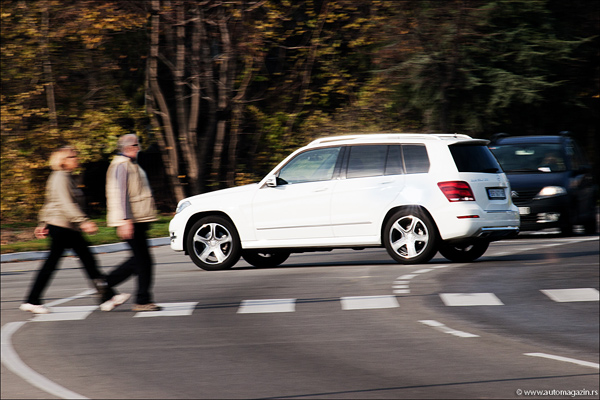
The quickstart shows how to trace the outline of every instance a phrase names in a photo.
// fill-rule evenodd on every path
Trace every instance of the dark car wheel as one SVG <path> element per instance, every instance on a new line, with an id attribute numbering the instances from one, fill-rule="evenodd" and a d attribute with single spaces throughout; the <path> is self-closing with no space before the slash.
<path id="1" fill-rule="evenodd" d="M 242 257 L 245 261 L 254 266 L 260 268 L 266 268 L 275 267 L 281 264 L 288 259 L 290 253 L 285 251 L 269 251 L 247 250 L 242 251 Z"/>
<path id="2" fill-rule="evenodd" d="M 597 231 L 597 225 L 595 215 L 591 215 L 585 222 L 584 220 L 584 225 L 583 223 L 585 233 L 589 235 L 595 234 Z"/>
<path id="3" fill-rule="evenodd" d="M 240 258 L 241 248 L 239 236 L 233 224 L 228 220 L 219 216 L 207 216 L 196 222 L 192 227 L 187 237 L 187 249 L 191 259 L 200 268 L 211 271 L 228 269 L 235 265 Z"/>
<path id="4" fill-rule="evenodd" d="M 573 215 L 577 215 L 575 211 L 572 210 L 562 214 L 559 226 L 561 236 L 573 236 L 573 227 L 575 223 L 575 219 L 574 219 Z"/>
<path id="5" fill-rule="evenodd" d="M 459 244 L 442 243 L 439 248 L 440 254 L 449 260 L 455 262 L 471 262 L 479 258 L 485 253 L 489 246 L 489 241 L 478 241 L 478 242 Z"/>
<path id="6" fill-rule="evenodd" d="M 418 208 L 410 209 L 401 210 L 392 215 L 385 225 L 383 241 L 387 251 L 393 259 L 402 264 L 409 264 L 424 263 L 430 260 L 434 256 L 437 251 L 437 230 L 430 217 Z"/>

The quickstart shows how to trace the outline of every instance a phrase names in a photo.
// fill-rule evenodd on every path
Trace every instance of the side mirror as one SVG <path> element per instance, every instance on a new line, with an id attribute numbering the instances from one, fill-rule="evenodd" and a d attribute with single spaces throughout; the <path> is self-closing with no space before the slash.
<path id="1" fill-rule="evenodd" d="M 265 182 L 267 187 L 277 187 L 277 177 L 273 175 L 267 177 Z"/>

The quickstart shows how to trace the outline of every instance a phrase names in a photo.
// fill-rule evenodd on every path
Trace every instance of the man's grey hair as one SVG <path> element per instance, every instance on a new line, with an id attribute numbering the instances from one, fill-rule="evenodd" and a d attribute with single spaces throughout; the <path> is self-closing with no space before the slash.
<path id="1" fill-rule="evenodd" d="M 133 134 L 125 134 L 118 139 L 117 148 L 119 153 L 122 153 L 125 147 L 130 146 L 136 143 L 138 143 L 138 140 L 137 135 Z"/>

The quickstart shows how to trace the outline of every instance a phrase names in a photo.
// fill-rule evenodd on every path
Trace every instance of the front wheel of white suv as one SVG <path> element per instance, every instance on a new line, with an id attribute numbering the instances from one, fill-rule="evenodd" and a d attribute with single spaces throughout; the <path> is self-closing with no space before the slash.
<path id="1" fill-rule="evenodd" d="M 388 220 L 384 228 L 383 237 L 384 244 L 391 257 L 398 262 L 404 264 L 415 264 L 428 262 L 434 256 L 437 251 L 437 231 L 435 226 L 430 217 L 421 210 L 417 208 L 399 210 Z"/>
<path id="2" fill-rule="evenodd" d="M 197 221 L 192 227 L 187 236 L 187 249 L 190 257 L 195 264 L 202 269 L 211 271 L 228 269 L 235 265 L 239 259 L 241 254 L 241 246 L 239 236 L 233 224 L 228 220 L 219 216 L 207 216 Z"/>

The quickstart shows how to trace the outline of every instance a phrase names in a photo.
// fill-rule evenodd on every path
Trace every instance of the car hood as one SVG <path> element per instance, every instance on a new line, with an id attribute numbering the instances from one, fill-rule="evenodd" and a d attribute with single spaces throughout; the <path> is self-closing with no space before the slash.
<path id="1" fill-rule="evenodd" d="M 567 188 L 568 186 L 569 171 L 565 172 L 547 173 L 543 172 L 525 173 L 506 173 L 512 189 L 518 190 L 529 189 L 540 189 L 547 186 L 561 186 Z"/>
<path id="2" fill-rule="evenodd" d="M 220 197 L 230 199 L 234 199 L 240 203 L 245 200 L 244 195 L 256 190 L 258 186 L 258 183 L 250 184 L 236 187 L 218 190 L 201 194 L 187 198 L 185 199 L 193 204 L 199 204 L 206 200 L 211 200 L 211 204 L 215 204 L 214 199 Z"/>

